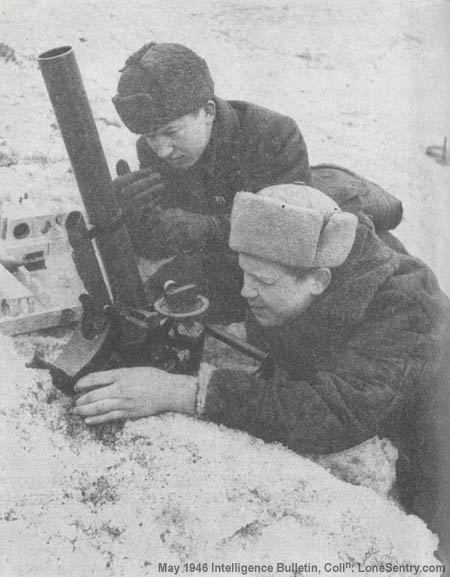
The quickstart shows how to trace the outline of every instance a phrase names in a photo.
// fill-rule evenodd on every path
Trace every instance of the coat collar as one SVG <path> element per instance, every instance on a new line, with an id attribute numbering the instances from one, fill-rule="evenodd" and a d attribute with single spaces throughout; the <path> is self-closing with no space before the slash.
<path id="1" fill-rule="evenodd" d="M 218 173 L 225 172 L 230 168 L 230 163 L 239 163 L 240 125 L 237 113 L 229 103 L 219 98 L 215 97 L 216 113 L 210 140 L 204 152 L 196 165 L 205 171 L 213 178 Z"/>
<path id="2" fill-rule="evenodd" d="M 311 313 L 320 323 L 319 319 L 326 319 L 333 324 L 347 325 L 359 322 L 365 314 L 378 290 L 394 272 L 399 263 L 400 256 L 385 244 L 376 234 L 371 220 L 360 213 L 356 236 L 352 251 L 344 264 L 332 272 L 332 281 L 329 287 L 322 296 L 311 308 Z"/>

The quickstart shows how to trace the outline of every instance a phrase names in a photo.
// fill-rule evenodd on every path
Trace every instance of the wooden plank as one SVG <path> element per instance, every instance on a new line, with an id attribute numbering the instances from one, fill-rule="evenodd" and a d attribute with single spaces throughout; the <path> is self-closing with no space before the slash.
<path id="1" fill-rule="evenodd" d="M 23 298 L 32 298 L 32 294 L 28 288 L 18 280 L 16 278 L 12 273 L 7 270 L 4 266 L 0 264 L 0 298 L 10 300 L 17 300 Z"/>
<path id="2" fill-rule="evenodd" d="M 77 305 L 72 307 L 60 308 L 53 309 L 16 317 L 5 317 L 0 320 L 0 332 L 13 336 L 19 334 L 32 332 L 54 326 L 66 326 L 81 319 L 82 309 L 81 305 Z"/>

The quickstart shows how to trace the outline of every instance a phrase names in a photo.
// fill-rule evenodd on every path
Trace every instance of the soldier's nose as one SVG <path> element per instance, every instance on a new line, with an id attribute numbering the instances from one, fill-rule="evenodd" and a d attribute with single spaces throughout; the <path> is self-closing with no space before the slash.
<path id="1" fill-rule="evenodd" d="M 241 296 L 246 299 L 251 299 L 256 297 L 257 296 L 257 292 L 255 287 L 251 286 L 248 282 L 244 281 L 243 288 L 242 286 L 241 292 Z"/>
<path id="2" fill-rule="evenodd" d="M 154 136 L 150 139 L 147 139 L 151 147 L 160 158 L 164 159 L 169 158 L 173 151 L 173 146 L 169 138 L 162 136 Z"/>

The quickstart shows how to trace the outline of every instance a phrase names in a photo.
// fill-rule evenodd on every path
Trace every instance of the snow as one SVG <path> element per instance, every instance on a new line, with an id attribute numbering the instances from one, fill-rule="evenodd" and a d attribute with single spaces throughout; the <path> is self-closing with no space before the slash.
<path id="1" fill-rule="evenodd" d="M 299 559 L 322 566 L 326 562 L 364 562 L 368 564 L 432 564 L 437 540 L 417 517 L 405 515 L 396 504 L 370 488 L 345 483 L 332 476 L 324 468 L 277 445 L 268 445 L 243 433 L 175 414 L 89 429 L 70 414 L 71 401 L 53 389 L 47 371 L 27 369 L 8 337 L 1 337 L 2 356 L 0 376 L 1 503 L 0 520 L 7 529 L 0 543 L 0 574 L 10 576 L 81 577 L 88 575 L 141 576 L 158 574 L 158 562 L 176 564 L 201 560 L 210 564 L 240 562 L 259 564 L 283 562 Z M 46 339 L 47 354 L 55 353 L 59 342 Z"/>
<path id="2" fill-rule="evenodd" d="M 35 58 L 40 52 L 62 44 L 74 47 L 110 166 L 122 156 L 135 161 L 134 137 L 121 127 L 111 101 L 121 66 L 131 51 L 149 40 L 184 42 L 207 59 L 216 82 L 217 93 L 222 97 L 248 99 L 291 115 L 298 121 L 308 145 L 311 163 L 332 162 L 346 166 L 385 187 L 404 201 L 405 217 L 397 233 L 413 253 L 427 262 L 436 272 L 445 291 L 450 292 L 450 274 L 444 249 L 450 242 L 449 207 L 450 170 L 425 155 L 427 145 L 442 145 L 444 136 L 450 134 L 450 67 L 448 36 L 450 13 L 448 0 L 347 0 L 343 2 L 324 0 L 287 1 L 267 0 L 256 2 L 198 1 L 192 4 L 178 0 L 127 2 L 112 0 L 107 3 L 84 0 L 70 3 L 53 0 L 8 0 L 3 3 L 2 42 L 15 50 L 17 61 L 2 62 L 2 77 L 8 90 L 2 94 L 3 124 L 1 138 L 11 155 L 18 155 L 20 163 L 2 171 L 7 193 L 27 190 L 61 199 L 79 196 L 67 169 L 66 157 Z"/>
<path id="3" fill-rule="evenodd" d="M 0 72 L 2 80 L 0 138 L 1 200 L 16 201 L 25 194 L 60 211 L 80 204 L 79 196 L 36 60 L 38 53 L 62 45 L 73 45 L 111 171 L 119 158 L 125 158 L 136 168 L 134 137 L 122 127 L 112 104 L 119 71 L 128 54 L 150 40 L 180 42 L 191 47 L 208 60 L 219 97 L 247 99 L 293 116 L 298 122 L 307 143 L 312 164 L 327 162 L 338 163 L 378 183 L 403 201 L 405 217 L 397 232 L 410 250 L 434 268 L 443 289 L 450 294 L 450 272 L 446 250 L 450 243 L 450 167 L 439 164 L 425 154 L 427 145 L 441 145 L 445 135 L 450 136 L 450 60 L 449 56 L 450 2 L 446 0 L 234 0 L 128 0 L 75 0 L 3 0 L 1 5 Z M 432 563 L 436 540 L 419 519 L 404 514 L 387 498 L 393 483 L 394 449 L 383 440 L 318 461 L 348 483 L 333 477 L 319 465 L 276 446 L 268 446 L 245 435 L 173 414 L 126 424 L 123 430 L 89 431 L 68 413 L 68 401 L 52 390 L 46 372 L 29 370 L 6 338 L 0 344 L 1 449 L 0 521 L 6 528 L 1 541 L 0 575 L 11 576 L 157 575 L 157 562 L 190 560 L 261 562 L 271 556 L 280 561 L 346 561 Z M 36 335 L 15 340 L 21 354 L 29 358 L 35 345 L 54 355 L 64 339 Z"/>

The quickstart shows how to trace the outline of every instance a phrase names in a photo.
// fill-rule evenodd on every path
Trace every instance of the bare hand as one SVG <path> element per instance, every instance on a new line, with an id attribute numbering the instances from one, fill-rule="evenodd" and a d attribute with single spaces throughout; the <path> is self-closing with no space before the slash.
<path id="1" fill-rule="evenodd" d="M 85 418 L 85 424 L 97 424 L 120 419 L 132 419 L 154 415 L 164 412 L 172 411 L 195 414 L 195 400 L 197 381 L 194 377 L 183 375 L 174 375 L 152 367 L 133 367 L 92 373 L 80 379 L 75 387 L 75 392 L 80 395 L 75 404 L 73 413 Z"/>

